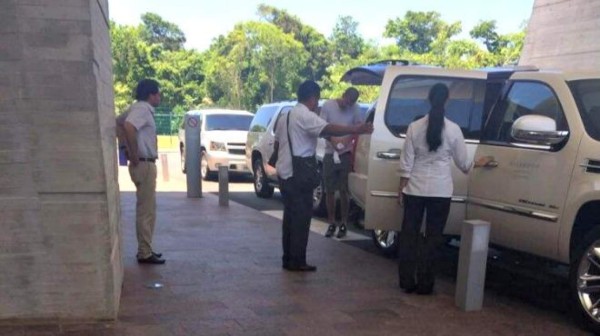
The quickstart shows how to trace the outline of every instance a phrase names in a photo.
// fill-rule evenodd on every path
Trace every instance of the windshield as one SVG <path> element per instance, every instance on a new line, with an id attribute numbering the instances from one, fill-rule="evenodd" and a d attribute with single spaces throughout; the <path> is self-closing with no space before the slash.
<path id="1" fill-rule="evenodd" d="M 250 115 L 245 115 L 223 114 L 212 114 L 206 116 L 206 124 L 205 131 L 226 130 L 233 130 L 248 131 L 251 122 L 254 116 Z"/>
<path id="2" fill-rule="evenodd" d="M 596 140 L 600 141 L 600 79 L 592 79 L 588 80 L 581 80 L 573 81 L 569 83 L 571 90 L 576 101 L 587 133 Z"/>

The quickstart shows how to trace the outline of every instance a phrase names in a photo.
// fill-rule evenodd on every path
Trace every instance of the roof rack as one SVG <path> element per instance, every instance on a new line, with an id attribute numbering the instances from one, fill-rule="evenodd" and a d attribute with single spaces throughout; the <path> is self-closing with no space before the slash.
<path id="1" fill-rule="evenodd" d="M 387 60 L 382 60 L 375 62 L 367 64 L 371 66 L 374 65 L 402 65 L 406 66 L 411 65 L 417 65 L 417 63 L 411 61 L 399 59 L 385 59 Z"/>

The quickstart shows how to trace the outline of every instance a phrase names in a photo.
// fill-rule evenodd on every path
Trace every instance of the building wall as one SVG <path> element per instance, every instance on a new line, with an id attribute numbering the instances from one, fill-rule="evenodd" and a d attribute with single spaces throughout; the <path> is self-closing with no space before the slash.
<path id="1" fill-rule="evenodd" d="M 0 148 L 0 277 L 0 320 L 75 319 L 110 319 L 117 316 L 123 274 L 119 221 L 119 196 L 117 180 L 111 58 L 108 28 L 108 0 L 2 0 L 0 4 Z"/>
<path id="2" fill-rule="evenodd" d="M 543 68 L 553 68 L 567 70 L 600 70 L 600 0 L 535 0 L 533 11 L 528 27 L 524 48 L 519 64 L 524 65 L 533 65 Z"/>

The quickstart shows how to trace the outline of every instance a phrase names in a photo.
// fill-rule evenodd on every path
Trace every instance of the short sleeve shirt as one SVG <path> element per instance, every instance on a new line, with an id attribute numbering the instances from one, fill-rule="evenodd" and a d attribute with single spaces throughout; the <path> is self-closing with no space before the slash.
<path id="1" fill-rule="evenodd" d="M 283 179 L 287 179 L 293 176 L 292 157 L 288 140 L 287 120 L 289 117 L 289 130 L 293 148 L 293 156 L 308 157 L 315 155 L 318 138 L 327 124 L 327 122 L 322 119 L 315 113 L 309 110 L 305 105 L 299 103 L 284 117 L 278 118 L 278 123 L 276 126 L 275 139 L 279 144 L 278 159 L 276 165 L 278 176 Z"/>
<path id="2" fill-rule="evenodd" d="M 355 104 L 345 109 L 341 109 L 336 99 L 332 99 L 325 102 L 321 108 L 321 113 L 320 115 L 322 119 L 329 123 L 347 126 L 356 125 L 363 122 L 360 115 L 360 108 L 358 104 Z M 334 153 L 334 147 L 328 140 L 326 143 L 325 153 L 330 154 Z M 339 151 L 340 154 L 350 151 L 352 148 L 345 148 Z"/>
<path id="3" fill-rule="evenodd" d="M 138 155 L 141 158 L 158 158 L 157 147 L 157 143 L 156 126 L 154 118 L 154 108 L 148 102 L 142 101 L 138 101 L 131 105 L 131 106 L 127 112 L 126 122 L 128 122 L 135 127 L 137 131 Z"/>

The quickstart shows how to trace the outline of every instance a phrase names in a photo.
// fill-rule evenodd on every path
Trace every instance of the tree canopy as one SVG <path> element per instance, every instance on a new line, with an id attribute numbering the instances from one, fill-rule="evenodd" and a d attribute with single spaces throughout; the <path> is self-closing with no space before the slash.
<path id="1" fill-rule="evenodd" d="M 323 87 L 322 98 L 339 97 L 349 85 L 339 81 L 344 72 L 353 67 L 387 59 L 405 59 L 421 64 L 454 68 L 473 68 L 511 64 L 518 62 L 524 39 L 524 30 L 502 35 L 498 32 L 495 21 L 481 21 L 469 31 L 470 38 L 457 38 L 463 28 L 461 22 L 446 23 L 438 12 L 423 12 L 407 11 L 403 16 L 388 20 L 382 37 L 394 38 L 396 44 L 382 46 L 373 41 L 367 41 L 359 33 L 359 24 L 352 16 L 339 16 L 328 37 L 285 10 L 262 4 L 257 8 L 257 20 L 236 23 L 228 34 L 215 37 L 209 48 L 203 52 L 185 49 L 186 36 L 178 26 L 153 13 L 142 14 L 142 23 L 136 26 L 122 25 L 111 22 L 115 103 L 118 114 L 132 102 L 132 90 L 141 78 L 156 78 L 161 85 L 164 109 L 180 114 L 187 110 L 204 106 L 230 107 L 254 111 L 262 104 L 280 100 L 294 99 L 297 86 L 302 80 L 311 79 L 318 81 Z M 377 97 L 378 87 L 359 87 L 361 101 L 370 102 Z"/>

